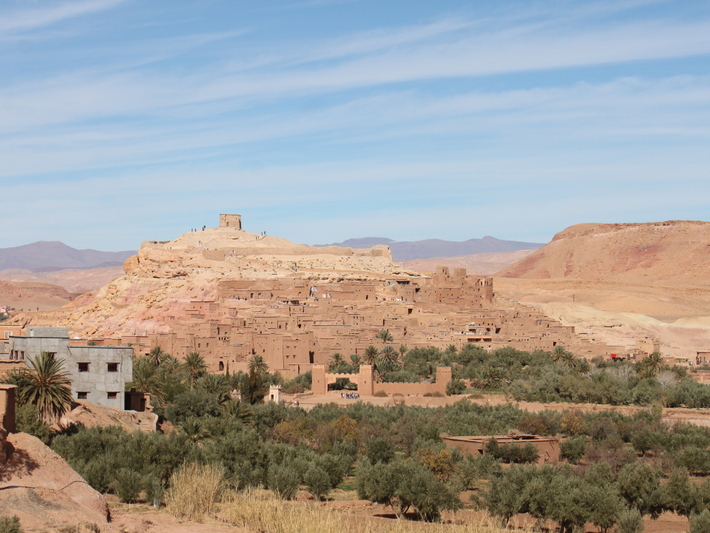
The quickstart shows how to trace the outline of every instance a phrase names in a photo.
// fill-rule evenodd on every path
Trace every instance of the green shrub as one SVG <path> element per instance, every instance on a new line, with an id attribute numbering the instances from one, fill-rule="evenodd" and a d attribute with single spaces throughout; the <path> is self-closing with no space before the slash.
<path id="1" fill-rule="evenodd" d="M 18 407 L 16 411 L 16 426 L 18 431 L 30 434 L 40 439 L 45 445 L 49 445 L 51 438 L 51 427 L 41 421 L 39 415 L 37 408 L 34 404 L 26 403 Z"/>
<path id="2" fill-rule="evenodd" d="M 395 449 L 392 443 L 387 439 L 383 437 L 376 437 L 372 436 L 366 441 L 365 448 L 365 455 L 372 464 L 382 463 L 385 464 L 389 463 L 395 456 Z"/>
<path id="3" fill-rule="evenodd" d="M 327 472 L 323 468 L 313 463 L 306 472 L 303 479 L 308 491 L 318 500 L 322 500 L 331 489 L 330 479 Z"/>
<path id="4" fill-rule="evenodd" d="M 642 517 L 637 509 L 628 509 L 620 512 L 617 522 L 617 528 L 616 533 L 640 533 L 644 530 Z"/>
<path id="5" fill-rule="evenodd" d="M 291 500 L 295 495 L 301 483 L 301 478 L 296 469 L 289 465 L 275 465 L 269 469 L 268 480 L 268 487 L 281 499 Z"/>
<path id="6" fill-rule="evenodd" d="M 710 512 L 706 509 L 701 512 L 702 513 L 697 514 L 691 519 L 690 524 L 690 533 L 710 533 Z"/>
<path id="7" fill-rule="evenodd" d="M 446 395 L 458 395 L 463 394 L 466 390 L 466 386 L 463 380 L 459 379 L 453 379 L 446 385 Z"/>
<path id="8" fill-rule="evenodd" d="M 16 514 L 11 517 L 6 516 L 0 517 L 0 533 L 22 533 L 23 531 L 20 524 L 20 519 Z"/>
<path id="9" fill-rule="evenodd" d="M 587 443 L 587 439 L 586 436 L 582 435 L 563 440 L 560 444 L 560 458 L 568 460 L 571 464 L 576 464 L 581 460 L 584 455 Z"/>
<path id="10" fill-rule="evenodd" d="M 141 474 L 132 470 L 126 468 L 122 468 L 113 474 L 113 481 L 111 482 L 111 486 L 115 493 L 123 502 L 129 503 L 136 502 L 143 486 Z"/>

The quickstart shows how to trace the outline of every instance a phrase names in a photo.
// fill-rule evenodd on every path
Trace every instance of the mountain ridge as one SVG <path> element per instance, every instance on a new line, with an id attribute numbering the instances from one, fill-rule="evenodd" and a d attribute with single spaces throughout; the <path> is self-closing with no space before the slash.
<path id="1" fill-rule="evenodd" d="M 106 252 L 90 249 L 75 249 L 59 241 L 38 241 L 34 243 L 15 247 L 0 248 L 0 270 L 17 269 L 23 269 L 35 272 L 45 272 L 54 270 L 75 269 L 88 269 L 122 265 L 124 261 L 137 252 L 133 251 Z"/>

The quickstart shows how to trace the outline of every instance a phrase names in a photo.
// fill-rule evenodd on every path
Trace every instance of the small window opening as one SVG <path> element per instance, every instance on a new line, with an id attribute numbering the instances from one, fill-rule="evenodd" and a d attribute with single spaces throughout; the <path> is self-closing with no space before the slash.
<path id="1" fill-rule="evenodd" d="M 89 363 L 87 362 L 81 362 L 79 363 L 78 364 L 78 368 L 79 372 L 89 372 Z"/>
<path id="2" fill-rule="evenodd" d="M 107 395 L 108 399 L 117 399 L 118 395 L 118 392 L 108 392 Z"/>
<path id="3" fill-rule="evenodd" d="M 108 362 L 107 367 L 108 372 L 118 372 L 118 363 L 109 363 Z"/>
<path id="4" fill-rule="evenodd" d="M 88 395 L 88 393 L 86 392 L 77 392 L 77 398 L 81 400 L 83 400 L 87 399 Z"/>

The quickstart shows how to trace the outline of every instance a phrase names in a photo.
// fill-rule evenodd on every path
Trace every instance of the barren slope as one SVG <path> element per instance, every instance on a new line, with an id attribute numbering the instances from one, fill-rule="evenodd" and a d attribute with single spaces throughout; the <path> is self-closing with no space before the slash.
<path id="1" fill-rule="evenodd" d="M 670 221 L 657 223 L 637 224 L 583 224 L 572 226 L 557 234 L 552 241 L 526 258 L 498 273 L 499 277 L 535 279 L 567 278 L 591 281 L 618 281 L 634 283 L 660 283 L 664 285 L 694 287 L 710 285 L 710 223 L 697 221 Z"/>
<path id="2" fill-rule="evenodd" d="M 123 275 L 123 267 L 109 267 L 86 269 L 70 269 L 47 272 L 37 272 L 25 269 L 9 269 L 0 271 L 0 280 L 15 282 L 30 282 L 55 285 L 62 287 L 71 293 L 83 293 L 91 291 L 106 285 L 115 279 Z"/>
<path id="3" fill-rule="evenodd" d="M 71 301 L 72 296 L 67 290 L 60 286 L 43 283 L 31 282 L 14 282 L 0 281 L 0 306 L 6 306 L 20 310 L 50 310 L 59 308 L 65 305 Z"/>
<path id="4" fill-rule="evenodd" d="M 62 458 L 36 438 L 24 433 L 15 433 L 7 436 L 9 457 L 4 465 L 0 477 L 0 515 L 18 515 L 23 527 L 32 531 L 64 530 L 69 531 L 79 523 L 93 523 L 100 527 L 102 531 L 108 530 L 107 524 L 108 508 L 103 496 L 90 487 Z"/>
<path id="5" fill-rule="evenodd" d="M 662 352 L 680 356 L 694 356 L 696 350 L 710 348 L 710 222 L 672 221 L 645 224 L 584 224 L 573 226 L 557 234 L 550 243 L 497 274 L 495 288 L 497 295 L 532 304 L 567 325 L 574 325 L 579 332 L 610 344 L 633 348 L 637 338 L 656 337 L 662 342 Z"/>

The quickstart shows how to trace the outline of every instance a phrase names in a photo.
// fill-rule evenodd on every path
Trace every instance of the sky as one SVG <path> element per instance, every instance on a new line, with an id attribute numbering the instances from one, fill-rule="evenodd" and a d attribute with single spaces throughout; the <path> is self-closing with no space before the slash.
<path id="1" fill-rule="evenodd" d="M 1 0 L 0 11 L 0 248 L 56 239 L 74 247 L 112 251 L 137 249 L 143 240 L 170 240 L 193 228 L 218 226 L 219 213 L 241 213 L 244 228 L 307 244 L 339 242 L 349 238 L 376 236 L 402 241 L 436 238 L 460 241 L 489 235 L 502 239 L 545 243 L 569 225 L 590 222 L 648 222 L 677 219 L 708 220 L 710 207 L 710 1 L 618 0 L 587 1 L 387 0 L 150 0 Z"/>

